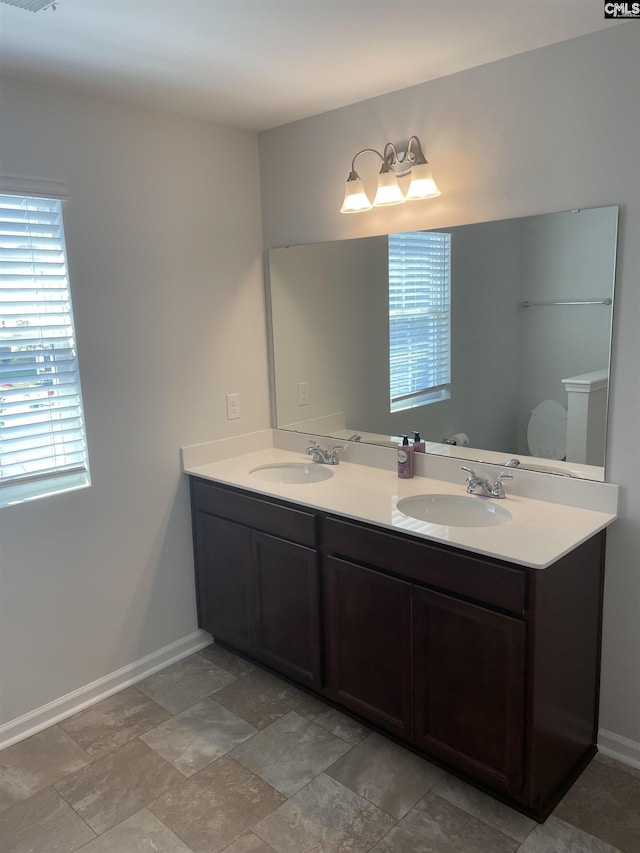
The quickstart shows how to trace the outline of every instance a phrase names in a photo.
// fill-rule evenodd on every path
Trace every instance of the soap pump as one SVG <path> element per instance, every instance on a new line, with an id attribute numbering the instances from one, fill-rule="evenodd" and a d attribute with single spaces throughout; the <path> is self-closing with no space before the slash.
<path id="1" fill-rule="evenodd" d="M 414 431 L 414 436 L 413 447 L 415 452 L 419 452 L 424 453 L 425 451 L 425 441 L 421 439 L 418 431 Z"/>
<path id="2" fill-rule="evenodd" d="M 407 479 L 414 477 L 414 447 L 409 444 L 408 436 L 404 434 L 402 444 L 398 446 L 397 455 L 397 464 L 398 478 Z"/>

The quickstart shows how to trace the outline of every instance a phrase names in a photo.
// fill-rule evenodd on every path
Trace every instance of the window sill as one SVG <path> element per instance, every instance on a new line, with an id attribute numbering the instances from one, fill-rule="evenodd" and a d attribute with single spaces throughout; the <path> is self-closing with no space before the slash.
<path id="1" fill-rule="evenodd" d="M 87 471 L 69 475 L 50 476 L 50 478 L 24 483 L 19 482 L 6 485 L 0 485 L 0 508 L 6 507 L 61 493 L 88 487 L 92 484 Z"/>
<path id="2" fill-rule="evenodd" d="M 451 398 L 450 386 L 431 391 L 427 391 L 395 400 L 390 401 L 390 412 L 393 413 L 447 400 Z"/>

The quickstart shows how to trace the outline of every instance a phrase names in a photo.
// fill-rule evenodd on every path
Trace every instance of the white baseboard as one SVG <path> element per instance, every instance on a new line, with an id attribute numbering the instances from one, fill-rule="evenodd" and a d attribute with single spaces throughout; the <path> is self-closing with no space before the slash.
<path id="1" fill-rule="evenodd" d="M 640 769 L 640 743 L 626 738 L 603 729 L 600 729 L 598 733 L 598 750 L 605 755 L 636 768 Z"/>
<path id="2" fill-rule="evenodd" d="M 178 661 L 211 644 L 211 635 L 199 630 L 99 679 L 0 726 L 0 749 L 3 749 L 36 733 L 84 709 Z"/>
<path id="3" fill-rule="evenodd" d="M 0 726 L 0 750 L 8 747 L 132 685 L 211 644 L 211 635 L 199 630 L 99 679 Z M 600 728 L 598 735 L 598 750 L 605 755 L 636 768 L 640 769 L 640 743 Z"/>

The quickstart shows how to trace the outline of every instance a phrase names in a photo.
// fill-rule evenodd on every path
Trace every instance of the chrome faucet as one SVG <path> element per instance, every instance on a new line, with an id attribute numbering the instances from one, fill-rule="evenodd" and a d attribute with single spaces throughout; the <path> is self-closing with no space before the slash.
<path id="1" fill-rule="evenodd" d="M 323 464 L 334 465 L 340 464 L 339 463 L 338 451 L 343 450 L 345 445 L 337 445 L 329 449 L 323 449 L 318 443 L 313 443 L 305 450 L 306 454 L 311 456 L 314 462 Z"/>
<path id="2" fill-rule="evenodd" d="M 492 485 L 488 479 L 479 475 L 470 468 L 463 466 L 460 468 L 470 474 L 466 481 L 466 485 L 467 493 L 481 496 L 492 497 L 500 499 L 505 498 L 505 493 L 502 480 L 513 479 L 513 475 L 506 473 L 500 474 L 496 479 L 495 483 Z M 477 489 L 483 490 L 478 493 Z"/>

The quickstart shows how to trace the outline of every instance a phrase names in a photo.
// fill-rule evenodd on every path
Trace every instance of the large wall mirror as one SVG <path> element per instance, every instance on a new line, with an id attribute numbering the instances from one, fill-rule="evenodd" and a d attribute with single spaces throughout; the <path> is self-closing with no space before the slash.
<path id="1" fill-rule="evenodd" d="M 397 436 L 419 431 L 430 452 L 502 464 L 514 456 L 524 468 L 603 481 L 618 213 L 618 207 L 603 207 L 439 229 L 436 233 L 451 235 L 434 243 L 448 253 L 434 260 L 439 287 L 447 280 L 449 318 L 438 328 L 448 330 L 444 343 L 449 373 L 445 392 L 390 402 L 390 269 L 397 260 L 388 235 L 274 249 L 268 252 L 274 418 L 276 427 L 384 445 L 397 443 Z M 397 291 L 391 301 L 397 307 Z"/>

